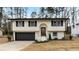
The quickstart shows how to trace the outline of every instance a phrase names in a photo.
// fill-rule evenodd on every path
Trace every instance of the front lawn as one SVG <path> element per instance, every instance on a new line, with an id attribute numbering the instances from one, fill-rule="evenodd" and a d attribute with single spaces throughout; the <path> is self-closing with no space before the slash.
<path id="1" fill-rule="evenodd" d="M 25 49 L 20 50 L 23 51 L 72 51 L 76 50 L 74 51 L 79 50 L 79 38 L 74 38 L 71 40 L 53 40 L 48 42 L 42 43 L 35 43 L 35 42 L 29 46 L 24 48 Z"/>

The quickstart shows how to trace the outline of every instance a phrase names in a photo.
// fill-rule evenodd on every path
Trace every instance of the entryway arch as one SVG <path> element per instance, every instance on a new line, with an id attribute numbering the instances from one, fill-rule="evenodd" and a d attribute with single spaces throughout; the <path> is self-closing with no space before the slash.
<path id="1" fill-rule="evenodd" d="M 46 27 L 48 26 L 44 23 L 43 23 L 39 26 L 42 27 Z"/>
<path id="2" fill-rule="evenodd" d="M 47 25 L 43 23 L 43 24 L 40 25 L 40 30 L 41 36 L 46 36 L 47 30 Z"/>

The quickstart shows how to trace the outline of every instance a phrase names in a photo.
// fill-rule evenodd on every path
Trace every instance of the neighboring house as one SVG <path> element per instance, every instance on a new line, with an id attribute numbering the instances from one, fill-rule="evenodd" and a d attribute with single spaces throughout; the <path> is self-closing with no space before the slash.
<path id="1" fill-rule="evenodd" d="M 74 26 L 74 28 L 72 27 L 71 26 L 72 30 L 72 36 L 77 37 L 78 36 L 79 38 L 79 23 L 76 23 Z"/>
<path id="2" fill-rule="evenodd" d="M 76 25 L 77 31 L 76 29 L 77 33 L 78 38 L 79 36 L 79 23 L 77 23 Z"/>
<path id="3" fill-rule="evenodd" d="M 35 40 L 40 42 L 41 41 L 47 41 L 49 38 L 50 35 L 51 39 L 56 39 L 54 38 L 60 39 L 64 38 L 64 36 L 66 29 L 66 24 L 67 26 L 66 21 L 67 20 L 69 20 L 69 18 L 27 18 L 19 19 L 21 18 L 17 18 L 13 19 L 8 19 L 12 21 L 12 27 L 13 35 L 13 39 L 14 41 L 19 40 Z"/>

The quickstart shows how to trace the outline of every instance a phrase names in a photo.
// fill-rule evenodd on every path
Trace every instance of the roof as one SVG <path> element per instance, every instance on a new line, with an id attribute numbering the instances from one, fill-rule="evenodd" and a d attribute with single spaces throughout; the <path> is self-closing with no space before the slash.
<path id="1" fill-rule="evenodd" d="M 78 25 L 79 25 L 79 23 L 75 24 Z"/>
<path id="2" fill-rule="evenodd" d="M 12 19 L 7 19 L 10 20 L 69 20 L 69 18 L 14 18 Z"/>

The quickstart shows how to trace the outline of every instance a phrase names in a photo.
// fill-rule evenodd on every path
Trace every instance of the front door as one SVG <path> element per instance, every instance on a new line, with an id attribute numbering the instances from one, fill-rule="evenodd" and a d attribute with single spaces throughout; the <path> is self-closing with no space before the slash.
<path id="1" fill-rule="evenodd" d="M 41 36 L 46 36 L 46 27 L 41 27 Z"/>

